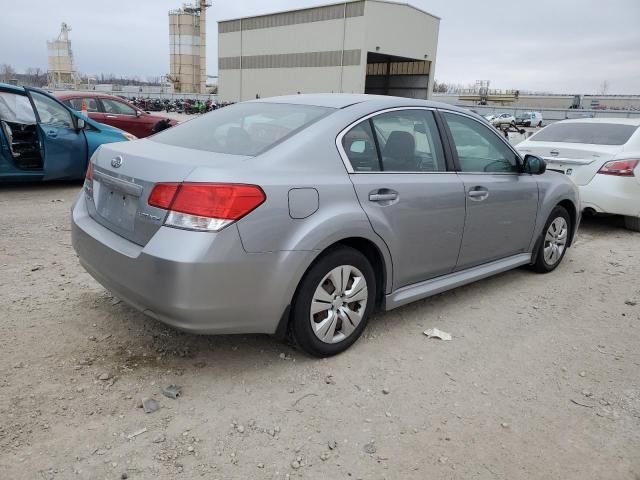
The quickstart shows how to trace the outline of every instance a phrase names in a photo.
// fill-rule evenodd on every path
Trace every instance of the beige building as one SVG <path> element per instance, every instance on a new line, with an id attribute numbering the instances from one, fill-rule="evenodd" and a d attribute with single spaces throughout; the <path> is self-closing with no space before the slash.
<path id="1" fill-rule="evenodd" d="M 431 96 L 435 67 L 440 19 L 411 5 L 380 0 L 361 0 L 265 15 L 222 21 L 218 22 L 219 101 L 237 101 L 285 94 L 331 92 L 384 94 L 426 99 Z"/>

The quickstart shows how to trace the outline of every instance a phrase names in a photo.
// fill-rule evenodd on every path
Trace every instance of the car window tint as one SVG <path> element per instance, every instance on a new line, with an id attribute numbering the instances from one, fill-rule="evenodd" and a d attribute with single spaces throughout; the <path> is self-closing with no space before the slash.
<path id="1" fill-rule="evenodd" d="M 74 98 L 63 102 L 72 108 L 77 111 L 82 111 L 82 107 L 83 99 L 86 103 L 87 112 L 98 112 L 99 110 L 97 100 L 93 98 Z"/>
<path id="2" fill-rule="evenodd" d="M 134 108 L 122 102 L 106 99 L 101 99 L 103 106 L 106 113 L 116 114 L 131 115 L 136 115 L 136 112 Z"/>
<path id="3" fill-rule="evenodd" d="M 504 144 L 502 140 L 491 130 L 479 122 L 464 116 L 447 113 L 443 113 L 453 138 L 462 172 L 517 172 L 516 154 Z"/>
<path id="4" fill-rule="evenodd" d="M 365 120 L 351 129 L 343 136 L 342 141 L 343 148 L 354 171 L 359 172 L 380 171 L 380 164 L 371 127 L 370 120 Z"/>
<path id="5" fill-rule="evenodd" d="M 36 118 L 31 104 L 29 100 L 26 96 L 7 92 L 0 92 L 0 119 L 9 122 L 28 124 L 32 124 L 36 123 Z"/>
<path id="6" fill-rule="evenodd" d="M 622 145 L 626 143 L 637 129 L 638 127 L 634 125 L 617 124 L 609 123 L 594 123 L 569 122 L 565 123 L 556 123 L 548 126 L 535 135 L 530 138 L 529 141 L 538 141 L 572 143 L 578 143 L 602 145 Z"/>
<path id="7" fill-rule="evenodd" d="M 64 106 L 53 99 L 37 92 L 32 91 L 31 95 L 40 119 L 40 123 L 44 124 L 70 128 L 74 128 L 74 125 L 71 114 Z"/>
<path id="8" fill-rule="evenodd" d="M 293 135 L 334 110 L 330 108 L 307 105 L 268 103 L 267 102 L 249 102 L 237 104 L 223 108 L 163 131 L 149 139 L 161 143 L 200 150 L 237 155 L 254 156 Z"/>
<path id="9" fill-rule="evenodd" d="M 436 123 L 432 111 L 412 109 L 384 113 L 371 118 L 374 131 L 377 138 L 381 157 L 383 171 L 412 172 L 440 172 L 446 170 L 444 155 Z"/>

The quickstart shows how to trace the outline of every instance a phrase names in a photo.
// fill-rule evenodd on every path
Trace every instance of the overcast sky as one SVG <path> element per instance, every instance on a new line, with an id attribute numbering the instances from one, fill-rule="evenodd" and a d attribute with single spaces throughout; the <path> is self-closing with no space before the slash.
<path id="1" fill-rule="evenodd" d="M 490 79 L 492 88 L 511 88 L 562 93 L 598 93 L 607 80 L 609 93 L 640 94 L 640 0 L 536 0 L 528 2 L 500 0 L 409 0 L 412 4 L 442 18 L 435 78 L 441 81 L 467 84 L 479 79 Z M 47 59 L 46 41 L 56 37 L 62 20 L 72 26 L 71 38 L 77 70 L 90 74 L 109 73 L 145 77 L 165 74 L 168 70 L 168 9 L 181 6 L 182 0 L 30 0 L 0 0 L 0 64 L 9 63 L 20 72 L 31 66 L 46 69 Z M 215 0 L 208 12 L 209 25 L 208 74 L 215 75 L 217 70 L 217 20 L 253 15 L 335 2 L 316 0 Z"/>

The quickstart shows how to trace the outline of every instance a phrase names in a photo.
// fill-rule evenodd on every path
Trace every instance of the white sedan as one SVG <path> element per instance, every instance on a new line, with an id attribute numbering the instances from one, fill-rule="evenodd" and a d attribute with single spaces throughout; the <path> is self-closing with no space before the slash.
<path id="1" fill-rule="evenodd" d="M 496 127 L 501 127 L 507 125 L 511 125 L 516 126 L 516 120 L 513 114 L 509 113 L 503 113 L 497 115 L 492 118 L 494 119 L 489 120 L 492 125 Z"/>
<path id="2" fill-rule="evenodd" d="M 640 232 L 640 119 L 614 118 L 591 118 L 560 121 L 548 126 L 515 147 L 522 154 L 532 154 L 543 158 L 547 163 L 547 169 L 556 171 L 569 176 L 579 187 L 583 212 L 624 215 L 626 227 Z"/>

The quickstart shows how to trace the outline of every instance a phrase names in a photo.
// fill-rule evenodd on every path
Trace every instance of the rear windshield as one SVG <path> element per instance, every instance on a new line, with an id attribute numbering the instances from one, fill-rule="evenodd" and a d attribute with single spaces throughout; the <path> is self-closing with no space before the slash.
<path id="1" fill-rule="evenodd" d="M 151 140 L 165 144 L 212 152 L 250 156 L 255 156 L 296 133 L 335 109 L 304 105 L 251 102 L 228 106 L 166 130 L 152 137 Z"/>
<path id="2" fill-rule="evenodd" d="M 580 143 L 602 145 L 622 145 L 626 143 L 638 127 L 631 125 L 600 123 L 557 123 L 549 126 L 530 138 L 530 141 L 561 142 L 564 143 Z"/>

